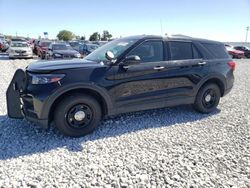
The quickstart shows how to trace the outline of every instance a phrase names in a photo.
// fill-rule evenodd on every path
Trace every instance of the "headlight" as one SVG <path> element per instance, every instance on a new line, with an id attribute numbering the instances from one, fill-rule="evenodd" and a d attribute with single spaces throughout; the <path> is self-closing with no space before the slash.
<path id="1" fill-rule="evenodd" d="M 65 75 L 63 74 L 35 74 L 37 75 L 32 75 L 32 84 L 47 84 L 57 82 L 61 80 Z"/>
<path id="2" fill-rule="evenodd" d="M 55 57 L 61 57 L 63 55 L 59 54 L 54 54 Z"/>
<path id="3" fill-rule="evenodd" d="M 80 53 L 78 53 L 76 54 L 73 55 L 78 58 L 81 57 Z"/>

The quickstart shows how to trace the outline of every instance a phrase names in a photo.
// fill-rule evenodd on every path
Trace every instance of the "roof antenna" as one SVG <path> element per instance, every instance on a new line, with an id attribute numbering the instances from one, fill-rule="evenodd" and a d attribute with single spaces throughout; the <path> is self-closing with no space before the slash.
<path id="1" fill-rule="evenodd" d="M 160 19 L 160 24 L 161 32 L 161 36 L 163 36 L 163 32 L 162 23 L 162 19 Z"/>

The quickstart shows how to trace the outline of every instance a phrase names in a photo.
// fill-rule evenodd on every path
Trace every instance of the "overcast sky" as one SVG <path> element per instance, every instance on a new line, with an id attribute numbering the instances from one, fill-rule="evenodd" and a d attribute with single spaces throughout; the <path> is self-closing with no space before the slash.
<path id="1" fill-rule="evenodd" d="M 197 37 L 211 39 L 221 41 L 244 41 L 246 34 L 246 27 L 250 25 L 250 0 L 192 0 L 125 0 L 121 1 L 117 0 L 86 0 L 84 1 L 76 0 L 0 0 L 0 33 L 15 35 L 19 35 L 33 37 L 43 36 L 43 32 L 48 32 L 50 38 L 55 38 L 57 34 L 60 30 L 65 29 L 72 31 L 74 34 L 87 37 L 95 31 L 101 32 L 106 29 L 115 37 L 143 34 L 155 34 L 159 35 L 167 33 L 170 34 L 182 34 Z"/>

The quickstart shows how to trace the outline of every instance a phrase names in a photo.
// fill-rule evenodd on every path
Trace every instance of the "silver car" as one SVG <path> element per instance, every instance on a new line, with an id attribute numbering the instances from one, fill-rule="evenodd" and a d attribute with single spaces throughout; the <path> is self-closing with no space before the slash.
<path id="1" fill-rule="evenodd" d="M 9 59 L 22 58 L 33 58 L 33 54 L 32 49 L 27 43 L 28 42 L 21 42 L 17 41 L 19 42 L 13 42 L 11 43 L 9 48 L 7 52 L 9 53 Z"/>

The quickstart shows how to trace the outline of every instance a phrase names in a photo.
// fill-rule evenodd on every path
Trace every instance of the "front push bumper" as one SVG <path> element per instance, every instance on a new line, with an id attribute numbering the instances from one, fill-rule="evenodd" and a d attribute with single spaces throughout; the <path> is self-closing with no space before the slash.
<path id="1" fill-rule="evenodd" d="M 27 78 L 25 73 L 22 69 L 18 69 L 15 73 L 9 86 L 6 93 L 7 107 L 7 111 L 8 117 L 18 119 L 22 119 L 24 118 L 28 120 L 41 125 L 44 129 L 48 129 L 49 126 L 48 119 L 40 119 L 35 116 L 33 112 L 32 114 L 32 109 L 26 108 L 25 101 L 25 97 L 21 97 L 25 91 L 27 83 Z"/>

